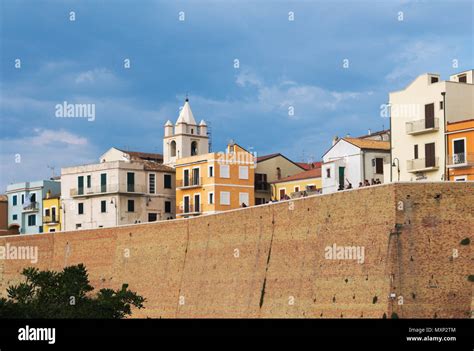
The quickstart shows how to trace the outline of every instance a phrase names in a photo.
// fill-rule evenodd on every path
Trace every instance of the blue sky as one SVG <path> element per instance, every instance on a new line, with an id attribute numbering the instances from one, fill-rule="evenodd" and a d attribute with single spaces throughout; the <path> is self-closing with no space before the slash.
<path id="1" fill-rule="evenodd" d="M 440 73 L 445 80 L 449 74 L 473 68 L 473 1 L 143 1 L 24 1 L 2 0 L 1 5 L 1 88 L 0 193 L 9 183 L 50 177 L 52 167 L 59 173 L 61 167 L 94 162 L 111 146 L 151 152 L 162 152 L 163 124 L 169 119 L 174 122 L 187 92 L 195 118 L 211 121 L 214 151 L 222 150 L 231 138 L 261 154 L 280 152 L 295 160 L 318 160 L 336 135 L 359 135 L 388 126 L 389 121 L 380 117 L 380 105 L 387 102 L 389 92 L 404 87 L 418 75 L 427 72 Z M 55 118 L 55 106 L 66 101 L 73 103 L 93 103 L 96 107 L 96 120 Z M 131 69 L 125 69 L 122 64 L 127 57 L 131 63 Z M 70 10 L 76 13 L 76 21 L 69 21 Z M 14 68 L 16 58 L 21 59 L 21 69 Z M 179 11 L 184 11 L 185 21 L 179 21 Z M 289 11 L 294 12 L 294 21 L 287 20 Z M 349 68 L 343 68 L 343 59 L 349 59 Z M 240 60 L 240 68 L 234 68 L 234 59 Z M 294 115 L 288 115 L 289 105 L 294 107 Z M 458 60 L 459 68 L 453 68 L 453 59 Z M 398 21 L 399 11 L 403 11 L 403 21 Z M 17 153 L 21 156 L 21 162 L 15 162 Z"/>

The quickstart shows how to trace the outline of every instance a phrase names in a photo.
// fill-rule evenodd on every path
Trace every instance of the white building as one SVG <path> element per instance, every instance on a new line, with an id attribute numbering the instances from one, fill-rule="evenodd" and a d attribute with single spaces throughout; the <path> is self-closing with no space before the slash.
<path id="1" fill-rule="evenodd" d="M 124 151 L 112 148 L 100 157 L 101 163 L 64 168 L 62 169 L 61 196 L 61 206 L 63 213 L 63 229 L 67 231 L 78 229 L 88 229 L 169 219 L 175 218 L 175 170 L 153 160 L 158 160 L 163 156 L 156 154 Z"/>
<path id="2" fill-rule="evenodd" d="M 164 164 L 174 167 L 177 159 L 183 158 L 191 156 L 200 155 L 209 153 L 209 141 L 207 125 L 203 119 L 198 125 L 197 125 L 190 107 L 188 98 L 186 98 L 185 103 L 181 110 L 175 125 L 169 120 L 166 123 L 164 127 L 163 151 L 164 155 Z"/>
<path id="3" fill-rule="evenodd" d="M 350 138 L 334 139 L 333 146 L 322 156 L 323 162 L 321 175 L 322 181 L 323 193 L 331 193 L 346 188 L 350 185 L 353 189 L 359 187 L 359 183 L 363 183 L 367 179 L 370 183 L 378 179 L 382 184 L 384 181 L 384 175 L 389 171 L 390 153 L 390 142 L 367 139 Z"/>
<path id="4" fill-rule="evenodd" d="M 392 143 L 391 177 L 393 181 L 399 180 L 403 181 L 422 180 L 438 181 L 446 179 L 446 145 L 445 134 L 447 122 L 455 122 L 474 118 L 474 99 L 473 70 L 468 70 L 451 76 L 449 81 L 441 81 L 438 74 L 427 73 L 419 76 L 404 89 L 389 94 Z"/>

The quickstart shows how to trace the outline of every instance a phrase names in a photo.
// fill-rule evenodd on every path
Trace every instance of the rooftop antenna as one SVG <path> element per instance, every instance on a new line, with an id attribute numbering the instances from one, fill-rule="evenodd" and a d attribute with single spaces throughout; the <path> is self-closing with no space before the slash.
<path id="1" fill-rule="evenodd" d="M 55 167 L 53 166 L 47 165 L 47 168 L 51 170 L 52 174 L 52 178 L 56 177 L 55 176 Z"/>

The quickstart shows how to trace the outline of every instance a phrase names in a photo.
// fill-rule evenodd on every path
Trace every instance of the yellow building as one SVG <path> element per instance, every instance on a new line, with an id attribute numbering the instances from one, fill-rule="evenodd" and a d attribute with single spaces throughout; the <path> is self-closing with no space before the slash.
<path id="1" fill-rule="evenodd" d="M 176 213 L 178 217 L 186 217 L 219 212 L 254 205 L 254 182 L 255 160 L 253 155 L 235 143 L 228 145 L 226 152 L 210 153 L 183 158 L 176 160 Z"/>
<path id="2" fill-rule="evenodd" d="M 271 182 L 272 192 L 272 201 L 279 201 L 286 198 L 298 198 L 304 196 L 316 194 L 321 192 L 322 187 L 321 172 L 321 168 L 315 168 L 306 171 Z"/>
<path id="3" fill-rule="evenodd" d="M 48 192 L 46 196 L 43 200 L 43 232 L 56 232 L 61 231 L 62 225 L 62 221 L 60 200 L 60 196 L 53 196 Z"/>
<path id="4" fill-rule="evenodd" d="M 448 122 L 447 125 L 447 162 L 448 176 L 447 180 L 456 181 L 474 181 L 474 119 L 470 119 L 457 122 Z"/>

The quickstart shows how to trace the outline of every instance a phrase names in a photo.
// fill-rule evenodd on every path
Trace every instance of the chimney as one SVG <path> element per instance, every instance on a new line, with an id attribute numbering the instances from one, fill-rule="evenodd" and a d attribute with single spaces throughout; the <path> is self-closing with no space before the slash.
<path id="1" fill-rule="evenodd" d="M 339 138 L 340 137 L 336 136 L 333 138 L 332 145 L 335 145 L 339 139 Z"/>

